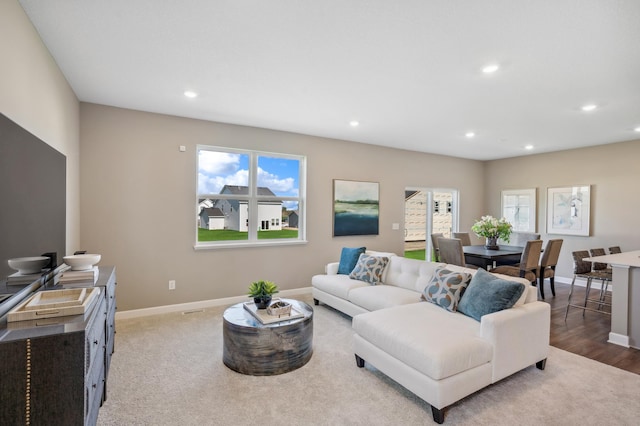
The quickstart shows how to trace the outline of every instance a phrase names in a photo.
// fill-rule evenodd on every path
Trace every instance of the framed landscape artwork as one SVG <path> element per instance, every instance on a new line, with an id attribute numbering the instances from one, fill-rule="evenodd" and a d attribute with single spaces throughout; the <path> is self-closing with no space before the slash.
<path id="1" fill-rule="evenodd" d="M 379 231 L 379 183 L 375 182 L 366 182 L 334 179 L 333 184 L 333 236 L 368 235 L 378 235 Z"/>
<path id="2" fill-rule="evenodd" d="M 590 185 L 579 186 L 548 188 L 547 201 L 548 212 L 547 217 L 547 234 L 555 234 L 589 236 L 590 232 Z"/>

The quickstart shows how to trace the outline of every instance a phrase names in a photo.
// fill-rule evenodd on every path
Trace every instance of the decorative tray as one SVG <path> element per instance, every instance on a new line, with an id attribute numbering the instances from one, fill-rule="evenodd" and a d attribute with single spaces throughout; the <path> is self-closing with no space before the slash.
<path id="1" fill-rule="evenodd" d="M 52 291 L 44 291 L 36 293 L 24 307 L 23 310 L 27 311 L 52 308 L 57 308 L 82 305 L 86 294 L 86 288 L 77 288 L 79 289 Z"/>
<path id="2" fill-rule="evenodd" d="M 42 318 L 49 318 L 84 314 L 89 310 L 100 293 L 100 287 L 94 287 L 90 288 L 79 288 L 67 290 L 50 290 L 38 292 L 8 312 L 7 317 L 7 322 L 12 322 L 30 320 Z"/>
<path id="3" fill-rule="evenodd" d="M 296 309 L 292 305 L 290 314 L 284 315 L 272 315 L 268 314 L 267 309 L 257 309 L 257 308 L 254 302 L 243 302 L 244 309 L 250 313 L 263 324 L 270 324 L 304 317 L 304 314 Z M 274 299 L 273 302 L 276 302 L 280 299 Z"/>

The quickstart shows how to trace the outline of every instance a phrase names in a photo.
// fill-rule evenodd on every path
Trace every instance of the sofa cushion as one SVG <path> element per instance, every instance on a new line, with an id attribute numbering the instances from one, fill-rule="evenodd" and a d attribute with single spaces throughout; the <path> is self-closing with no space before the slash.
<path id="1" fill-rule="evenodd" d="M 365 254 L 360 254 L 358 261 L 356 265 L 349 275 L 350 278 L 366 282 L 372 285 L 376 285 L 382 281 L 382 276 L 389 259 L 388 257 L 377 256 L 373 256 Z"/>
<path id="2" fill-rule="evenodd" d="M 435 380 L 443 379 L 492 361 L 493 347 L 488 341 L 478 337 L 481 324 L 469 317 L 456 313 L 452 313 L 430 303 L 415 303 L 362 314 L 353 317 L 352 323 L 354 331 L 362 338 L 411 367 Z M 440 327 L 441 324 L 446 324 L 446 327 Z"/>
<path id="3" fill-rule="evenodd" d="M 342 249 L 338 269 L 338 274 L 343 274 L 347 275 L 351 273 L 358 261 L 360 254 L 364 253 L 367 247 L 362 247 L 352 248 L 344 247 Z"/>
<path id="4" fill-rule="evenodd" d="M 383 277 L 383 283 L 400 287 L 421 293 L 423 288 L 428 284 L 436 268 L 442 264 L 407 258 L 399 256 L 393 256 L 389 258 L 389 262 L 385 270 Z"/>
<path id="5" fill-rule="evenodd" d="M 343 299 L 347 301 L 349 292 L 354 288 L 363 287 L 371 287 L 367 283 L 349 278 L 349 275 L 316 275 L 312 277 L 312 286 L 324 292 Z"/>
<path id="6" fill-rule="evenodd" d="M 381 284 L 382 285 L 358 287 L 350 290 L 348 296 L 348 301 L 369 311 L 373 311 L 390 307 L 412 303 L 416 303 L 420 302 L 420 294 L 414 291 L 392 286 Z"/>
<path id="7" fill-rule="evenodd" d="M 483 315 L 488 314 L 513 307 L 525 290 L 524 283 L 505 280 L 481 269 L 479 269 L 473 277 L 460 301 L 458 307 L 458 311 L 479 321 Z"/>
<path id="8" fill-rule="evenodd" d="M 422 294 L 422 298 L 428 302 L 433 303 L 451 312 L 456 312 L 459 301 L 471 279 L 473 275 L 462 272 L 454 272 L 442 267 L 438 267 L 435 271 L 430 283 L 426 286 Z"/>

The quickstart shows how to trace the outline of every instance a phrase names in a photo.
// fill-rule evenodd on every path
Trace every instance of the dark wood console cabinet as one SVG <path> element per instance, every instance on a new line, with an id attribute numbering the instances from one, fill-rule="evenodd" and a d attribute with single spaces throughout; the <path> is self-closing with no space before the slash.
<path id="1" fill-rule="evenodd" d="M 8 323 L 4 321 L 0 325 L 0 425 L 96 425 L 99 407 L 107 396 L 107 380 L 111 358 L 114 348 L 116 297 L 115 296 L 116 276 L 114 267 L 100 267 L 99 278 L 95 286 L 101 287 L 101 295 L 88 312 L 81 315 Z M 65 288 L 58 285 L 56 289 Z"/>

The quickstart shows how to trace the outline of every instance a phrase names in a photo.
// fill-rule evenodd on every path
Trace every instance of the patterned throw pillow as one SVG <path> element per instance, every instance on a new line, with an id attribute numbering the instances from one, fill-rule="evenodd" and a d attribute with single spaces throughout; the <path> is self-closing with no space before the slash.
<path id="1" fill-rule="evenodd" d="M 366 282 L 372 285 L 380 284 L 384 270 L 389 260 L 389 257 L 373 256 L 365 254 L 361 254 L 355 267 L 349 275 L 350 278 Z"/>
<path id="2" fill-rule="evenodd" d="M 435 304 L 449 311 L 453 312 L 457 311 L 458 304 L 462 296 L 472 277 L 471 274 L 463 272 L 455 272 L 441 267 L 436 269 L 430 282 L 423 291 L 422 298 L 427 301 Z"/>

